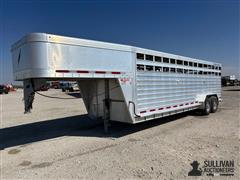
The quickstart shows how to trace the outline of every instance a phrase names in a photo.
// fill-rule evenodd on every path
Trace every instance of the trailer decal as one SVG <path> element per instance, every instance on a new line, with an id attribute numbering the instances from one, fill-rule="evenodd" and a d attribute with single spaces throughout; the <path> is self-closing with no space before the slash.
<path id="1" fill-rule="evenodd" d="M 121 72 L 110 72 L 113 74 L 121 74 Z"/>
<path id="2" fill-rule="evenodd" d="M 86 70 L 57 70 L 54 72 L 59 73 L 89 73 L 104 74 L 109 74 L 107 73 L 112 74 L 124 74 L 124 72 L 119 72 L 113 71 L 115 72 L 100 71 L 91 71 L 93 72 Z"/>
<path id="3" fill-rule="evenodd" d="M 125 78 L 120 78 L 121 84 L 127 84 L 127 83 L 131 84 L 131 79 L 127 77 L 123 77 Z"/>
<path id="4" fill-rule="evenodd" d="M 106 74 L 106 72 L 104 71 L 95 71 L 96 74 Z"/>
<path id="5" fill-rule="evenodd" d="M 164 108 L 165 107 L 163 107 L 156 109 L 152 109 L 148 110 L 140 111 L 140 115 L 141 114 L 149 112 L 153 112 L 159 110 L 160 111 L 166 109 L 176 108 L 182 106 L 184 106 L 184 104 L 180 104 L 180 105 L 169 106 Z M 184 108 L 190 108 L 198 106 L 198 102 L 196 101 L 194 102 L 186 103 L 185 105 L 195 104 L 194 103 L 197 105 L 186 107 Z"/>
<path id="6" fill-rule="evenodd" d="M 79 73 L 89 73 L 89 71 L 81 70 L 79 70 L 75 72 Z"/>
<path id="7" fill-rule="evenodd" d="M 56 70 L 57 73 L 69 73 L 71 71 L 67 70 Z"/>

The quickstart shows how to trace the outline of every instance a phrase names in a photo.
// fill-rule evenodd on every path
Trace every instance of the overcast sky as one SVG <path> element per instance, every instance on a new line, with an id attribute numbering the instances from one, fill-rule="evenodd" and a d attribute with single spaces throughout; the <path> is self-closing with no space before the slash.
<path id="1" fill-rule="evenodd" d="M 224 1 L 178 1 L 114 1 L 77 1 L 71 0 L 53 1 L 39 0 L 35 1 L 29 0 L 1 0 L 0 9 L 0 56 L 1 74 L 0 83 L 13 82 L 11 55 L 10 48 L 12 44 L 28 33 L 35 32 L 43 32 L 55 34 L 118 43 L 130 45 L 197 58 L 223 63 L 223 75 L 239 74 L 240 67 L 239 62 L 240 58 L 239 54 L 240 42 L 239 28 L 240 24 L 239 16 L 240 4 L 238 0 L 234 1 L 230 0 Z"/>

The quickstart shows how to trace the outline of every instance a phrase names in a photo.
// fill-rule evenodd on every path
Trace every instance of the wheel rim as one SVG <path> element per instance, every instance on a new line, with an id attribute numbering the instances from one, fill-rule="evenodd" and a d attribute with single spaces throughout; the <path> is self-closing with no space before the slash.
<path id="1" fill-rule="evenodd" d="M 217 104 L 215 100 L 213 103 L 213 109 L 216 110 L 217 108 Z"/>
<path id="2" fill-rule="evenodd" d="M 209 112 L 210 112 L 210 104 L 208 103 L 206 103 L 206 111 Z"/>

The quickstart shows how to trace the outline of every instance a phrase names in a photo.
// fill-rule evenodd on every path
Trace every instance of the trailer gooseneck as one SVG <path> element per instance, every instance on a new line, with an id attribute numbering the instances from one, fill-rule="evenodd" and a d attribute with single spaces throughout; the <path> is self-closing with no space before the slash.
<path id="1" fill-rule="evenodd" d="M 105 131 L 107 131 L 109 120 L 130 123 L 136 123 L 196 109 L 201 109 L 206 115 L 217 110 L 219 101 L 221 101 L 221 64 L 165 53 L 131 46 L 94 41 L 42 33 L 33 33 L 24 37 L 12 46 L 12 55 L 14 76 L 15 80 L 24 81 L 24 91 L 25 113 L 30 112 L 36 91 L 49 80 L 74 80 L 78 82 L 85 106 L 90 117 L 95 118 L 103 118 L 105 123 Z"/>

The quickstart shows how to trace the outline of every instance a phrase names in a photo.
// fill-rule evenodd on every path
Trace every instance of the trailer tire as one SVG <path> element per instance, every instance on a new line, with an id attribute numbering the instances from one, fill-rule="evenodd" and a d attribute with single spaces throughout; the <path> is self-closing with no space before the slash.
<path id="1" fill-rule="evenodd" d="M 215 96 L 211 96 L 213 97 L 210 97 L 211 109 L 211 113 L 215 113 L 218 109 L 218 103 L 219 105 L 218 100 Z"/>
<path id="2" fill-rule="evenodd" d="M 209 115 L 211 111 L 211 102 L 209 98 L 206 98 L 204 105 L 204 108 L 202 112 L 203 112 L 203 115 Z"/>

